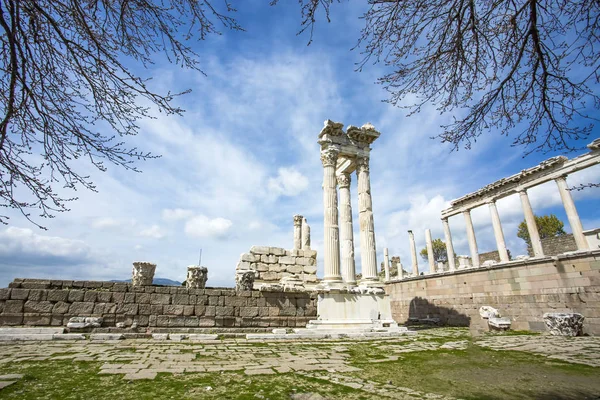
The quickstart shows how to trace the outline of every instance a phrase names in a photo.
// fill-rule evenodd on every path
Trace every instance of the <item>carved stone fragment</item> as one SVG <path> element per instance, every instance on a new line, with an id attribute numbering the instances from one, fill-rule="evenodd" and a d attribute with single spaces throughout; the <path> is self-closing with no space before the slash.
<path id="1" fill-rule="evenodd" d="M 207 268 L 202 266 L 192 265 L 193 266 L 188 266 L 187 270 L 186 287 L 190 288 L 201 289 L 205 288 L 208 277 L 208 272 Z"/>
<path id="2" fill-rule="evenodd" d="M 132 286 L 148 286 L 152 285 L 154 275 L 157 265 L 153 263 L 147 262 L 133 262 L 132 279 Z"/>
<path id="3" fill-rule="evenodd" d="M 582 314 L 576 313 L 545 313 L 543 316 L 544 321 L 551 335 L 568 336 L 580 336 L 583 332 L 583 323 L 585 318 Z"/>
<path id="4" fill-rule="evenodd" d="M 255 271 L 249 270 L 237 270 L 236 273 L 236 291 L 246 291 L 253 290 L 254 283 L 255 277 Z"/>

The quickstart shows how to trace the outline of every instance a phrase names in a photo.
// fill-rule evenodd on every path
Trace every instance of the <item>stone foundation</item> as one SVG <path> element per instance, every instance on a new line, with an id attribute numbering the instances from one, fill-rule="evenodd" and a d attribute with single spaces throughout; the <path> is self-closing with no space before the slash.
<path id="1" fill-rule="evenodd" d="M 543 315 L 548 312 L 576 312 L 585 316 L 584 333 L 600 335 L 600 250 L 498 264 L 492 266 L 409 278 L 402 281 L 387 284 L 384 289 L 391 297 L 392 317 L 399 323 L 407 322 L 411 319 L 439 319 L 442 324 L 457 326 L 468 326 L 480 322 L 479 308 L 484 305 L 496 308 L 502 315 L 511 319 L 512 323 L 511 329 L 518 330 L 546 331 Z"/>
<path id="2" fill-rule="evenodd" d="M 238 291 L 228 288 L 196 289 L 180 287 L 143 286 L 139 287 L 117 282 L 16 279 L 8 287 L 0 290 L 0 325 L 65 326 L 71 317 L 103 317 L 103 327 L 111 327 L 122 321 L 127 327 L 134 323 L 139 327 L 231 327 L 235 328 L 258 327 L 304 327 L 308 321 L 317 317 L 316 295 L 303 292 L 276 292 Z"/>

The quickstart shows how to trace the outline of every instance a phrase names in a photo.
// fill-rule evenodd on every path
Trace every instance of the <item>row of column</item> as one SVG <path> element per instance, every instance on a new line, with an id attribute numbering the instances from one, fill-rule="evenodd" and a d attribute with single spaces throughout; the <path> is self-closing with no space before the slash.
<path id="1" fill-rule="evenodd" d="M 584 250 L 590 248 L 583 233 L 583 228 L 573 200 L 566 181 L 566 175 L 555 179 L 567 216 L 578 250 Z M 532 207 L 526 189 L 518 190 L 527 227 L 531 242 L 532 250 L 535 257 L 543 257 L 544 255 L 540 238 Z M 509 258 L 500 219 L 495 200 L 491 200 L 488 204 L 492 221 L 493 229 L 499 255 L 501 262 L 508 262 Z M 479 257 L 475 233 L 471 217 L 470 210 L 465 210 L 463 214 L 466 224 L 467 235 L 472 261 L 473 267 L 479 267 Z M 454 252 L 448 218 L 442 218 L 448 257 L 449 269 L 452 270 L 456 269 L 454 258 Z"/>
<path id="2" fill-rule="evenodd" d="M 324 281 L 330 283 L 345 283 L 349 285 L 356 285 L 356 275 L 354 255 L 353 225 L 350 190 L 351 178 L 350 173 L 342 173 L 336 176 L 336 165 L 339 152 L 334 149 L 327 149 L 321 152 L 321 159 L 324 169 L 323 191 L 324 201 Z M 359 157 L 356 161 L 356 172 L 357 176 L 361 256 L 363 281 L 366 283 L 378 281 L 377 272 L 375 238 L 371 195 L 368 157 Z M 337 186 L 339 186 L 339 194 L 340 206 L 338 215 L 338 197 Z"/>

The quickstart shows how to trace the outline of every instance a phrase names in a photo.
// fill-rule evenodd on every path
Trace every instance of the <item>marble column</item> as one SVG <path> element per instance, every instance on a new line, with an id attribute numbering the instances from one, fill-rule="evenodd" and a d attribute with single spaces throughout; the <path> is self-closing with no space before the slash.
<path id="1" fill-rule="evenodd" d="M 475 233 L 471 217 L 470 210 L 468 210 L 463 212 L 464 218 L 465 218 L 468 241 L 472 260 L 473 267 L 479 267 L 480 264 L 479 259 L 478 249 L 476 240 Z"/>
<path id="2" fill-rule="evenodd" d="M 520 190 L 519 193 L 527 227 L 531 242 L 533 252 L 535 257 L 543 257 L 544 255 L 539 234 L 533 211 L 529 200 L 528 195 L 526 190 Z"/>
<path id="3" fill-rule="evenodd" d="M 488 203 L 492 221 L 494 233 L 500 260 L 502 262 L 508 262 L 509 258 L 508 253 L 506 247 L 505 240 L 498 211 L 497 209 L 495 200 L 493 200 Z"/>
<path id="4" fill-rule="evenodd" d="M 442 218 L 443 227 L 444 229 L 446 248 L 448 260 L 448 265 L 449 271 L 454 271 L 456 268 L 455 263 L 454 250 L 452 240 L 451 232 L 448 220 L 447 218 Z"/>
<path id="5" fill-rule="evenodd" d="M 403 279 L 404 275 L 404 272 L 400 257 L 401 256 L 397 256 L 397 275 L 399 279 Z"/>
<path id="6" fill-rule="evenodd" d="M 293 220 L 294 218 L 294 240 L 293 249 L 297 250 L 302 248 L 302 224 L 303 216 L 301 215 L 294 215 Z"/>
<path id="7" fill-rule="evenodd" d="M 301 241 L 303 250 L 310 250 L 311 248 L 311 244 L 310 227 L 307 222 L 306 218 L 303 218 L 302 223 Z"/>
<path id="8" fill-rule="evenodd" d="M 377 273 L 376 250 L 372 205 L 369 170 L 369 158 L 365 157 L 357 158 L 357 171 L 359 218 L 362 272 L 363 280 L 366 283 L 378 281 Z"/>
<path id="9" fill-rule="evenodd" d="M 419 274 L 418 263 L 416 246 L 413 232 L 410 230 L 408 231 L 409 239 L 409 243 L 411 254 L 412 268 L 412 272 L 414 276 L 418 276 Z"/>
<path id="10" fill-rule="evenodd" d="M 388 248 L 384 248 L 384 267 L 385 277 L 385 281 L 389 281 L 390 279 L 390 272 L 389 257 Z"/>
<path id="11" fill-rule="evenodd" d="M 337 176 L 337 182 L 339 187 L 340 205 L 340 229 L 341 271 L 343 281 L 349 285 L 356 285 L 356 276 L 354 252 L 352 211 L 350 190 L 351 178 L 349 173 L 342 173 Z"/>
<path id="12" fill-rule="evenodd" d="M 432 238 L 430 229 L 426 229 L 426 245 L 428 257 L 429 269 L 430 273 L 434 273 L 437 272 L 434 257 L 433 247 L 432 242 Z"/>
<path id="13" fill-rule="evenodd" d="M 578 250 L 585 250 L 589 248 L 589 245 L 585 236 L 583 233 L 583 229 L 575 204 L 573 200 L 566 181 L 566 175 L 555 179 L 569 222 Z"/>
<path id="14" fill-rule="evenodd" d="M 340 247 L 339 238 L 338 215 L 337 181 L 335 174 L 338 152 L 333 149 L 327 149 L 321 152 L 321 159 L 324 169 L 323 193 L 324 205 L 324 282 L 337 283 L 342 281 L 340 270 Z"/>

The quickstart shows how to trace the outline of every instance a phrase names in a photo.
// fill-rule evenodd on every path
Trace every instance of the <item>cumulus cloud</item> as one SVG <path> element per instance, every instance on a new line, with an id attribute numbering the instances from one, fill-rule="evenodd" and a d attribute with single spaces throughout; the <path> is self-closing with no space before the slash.
<path id="1" fill-rule="evenodd" d="M 197 215 L 185 223 L 185 232 L 188 236 L 213 239 L 221 239 L 227 237 L 233 224 L 231 220 L 219 217 L 212 219 L 203 215 Z"/>
<path id="2" fill-rule="evenodd" d="M 290 196 L 295 196 L 303 192 L 309 186 L 309 182 L 307 178 L 294 168 L 287 168 L 283 167 L 278 169 L 278 173 L 277 176 L 268 180 L 268 188 L 270 192 L 277 195 Z"/>
<path id="3" fill-rule="evenodd" d="M 176 221 L 185 220 L 192 217 L 194 213 L 190 210 L 186 209 L 177 208 L 175 209 L 162 209 L 162 216 L 163 220 L 171 222 L 172 221 Z"/>
<path id="4" fill-rule="evenodd" d="M 136 221 L 133 219 L 122 219 L 110 217 L 101 217 L 96 219 L 92 221 L 92 228 L 103 230 L 104 229 L 111 229 L 123 227 L 130 227 L 135 225 Z"/>
<path id="5" fill-rule="evenodd" d="M 144 237 L 148 237 L 158 239 L 165 237 L 165 234 L 161 228 L 157 225 L 153 225 L 147 228 L 146 228 L 139 232 L 139 235 Z"/>

